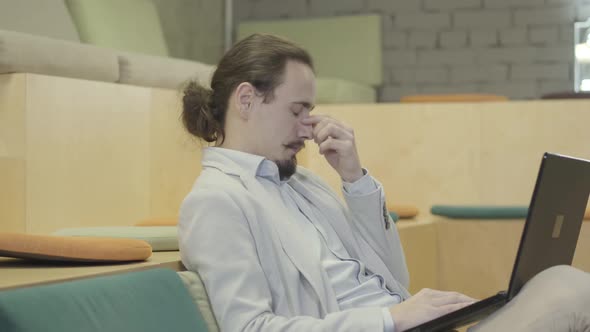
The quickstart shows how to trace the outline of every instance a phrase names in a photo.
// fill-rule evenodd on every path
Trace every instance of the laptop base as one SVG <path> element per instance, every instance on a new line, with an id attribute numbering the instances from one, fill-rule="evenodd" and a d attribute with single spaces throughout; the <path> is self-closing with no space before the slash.
<path id="1" fill-rule="evenodd" d="M 504 290 L 497 294 L 474 303 L 468 306 L 417 326 L 406 331 L 417 332 L 422 332 L 451 331 L 456 328 L 478 321 L 486 317 L 504 305 L 507 301 L 507 294 Z"/>

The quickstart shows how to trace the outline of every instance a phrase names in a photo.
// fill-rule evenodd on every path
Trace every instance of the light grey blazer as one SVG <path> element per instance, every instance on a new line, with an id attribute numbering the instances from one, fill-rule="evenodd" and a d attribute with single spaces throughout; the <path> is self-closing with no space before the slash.
<path id="1" fill-rule="evenodd" d="M 269 194 L 255 176 L 254 171 L 248 171 L 214 149 L 206 149 L 203 158 L 203 171 L 181 206 L 179 226 L 179 242 L 182 261 L 189 270 L 198 271 L 203 281 L 211 302 L 214 313 L 222 331 L 383 331 L 382 308 L 360 308 L 341 311 L 326 272 L 321 268 L 319 253 L 308 250 L 305 239 L 297 226 L 288 220 L 288 211 L 279 197 Z M 388 214 L 384 212 L 384 196 L 381 188 L 370 195 L 346 198 L 347 208 L 330 188 L 308 170 L 298 167 L 298 172 L 288 181 L 294 189 L 319 207 L 323 215 L 331 224 L 350 255 L 365 264 L 367 269 L 384 277 L 387 288 L 408 297 L 408 272 L 398 233 Z"/>

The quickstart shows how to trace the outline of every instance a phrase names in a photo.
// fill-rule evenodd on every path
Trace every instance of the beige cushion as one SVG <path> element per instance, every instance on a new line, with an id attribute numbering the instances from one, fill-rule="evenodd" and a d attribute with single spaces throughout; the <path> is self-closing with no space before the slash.
<path id="1" fill-rule="evenodd" d="M 82 44 L 21 33 L 0 30 L 0 73 L 9 73 L 20 72 L 76 78 L 112 82 L 116 82 L 118 78 L 118 65 L 116 55 L 110 50 Z"/>
<path id="2" fill-rule="evenodd" d="M 178 250 L 177 227 L 173 226 L 145 227 L 125 226 L 108 226 L 104 227 L 91 227 L 67 228 L 59 230 L 53 233 L 54 235 L 78 237 L 78 236 L 87 237 L 100 237 L 119 238 L 138 239 L 149 243 L 154 251 L 174 251 Z"/>
<path id="3" fill-rule="evenodd" d="M 53 38 L 80 42 L 78 34 L 68 10 L 65 5 L 63 0 L 0 0 L 0 30 L 14 31 Z"/>
<path id="4" fill-rule="evenodd" d="M 0 256 L 44 260 L 67 261 L 94 262 L 106 262 L 135 261 L 144 260 L 150 257 L 152 252 L 150 245 L 144 241 L 132 239 L 90 238 L 73 238 L 69 237 L 15 233 L 0 232 Z"/>
<path id="5" fill-rule="evenodd" d="M 219 328 L 217 324 L 216 319 L 213 313 L 209 299 L 203 283 L 200 277 L 197 273 L 190 271 L 177 272 L 189 292 L 194 302 L 197 306 L 207 325 L 209 332 L 218 332 Z"/>
<path id="6" fill-rule="evenodd" d="M 192 61 L 140 54 L 130 53 L 119 53 L 118 58 L 120 71 L 119 76 L 119 83 L 173 89 L 179 89 L 191 79 L 196 79 L 204 86 L 210 86 L 210 80 L 215 68 L 214 66 Z"/>

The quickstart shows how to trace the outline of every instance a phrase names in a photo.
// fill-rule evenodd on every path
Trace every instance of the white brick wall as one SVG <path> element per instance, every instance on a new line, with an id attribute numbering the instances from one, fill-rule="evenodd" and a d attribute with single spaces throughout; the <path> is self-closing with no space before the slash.
<path id="1" fill-rule="evenodd" d="M 411 48 L 420 49 L 432 49 L 436 47 L 437 41 L 437 31 L 433 30 L 432 31 L 420 30 L 412 31 L 409 34 L 408 46 Z"/>
<path id="2" fill-rule="evenodd" d="M 443 83 L 448 82 L 449 78 L 449 72 L 447 68 L 443 66 L 432 66 L 430 67 L 408 68 L 394 68 L 391 74 L 392 82 L 396 84 L 421 83 Z"/>
<path id="3" fill-rule="evenodd" d="M 574 14 L 574 7 L 569 5 L 564 7 L 533 9 L 519 9 L 514 12 L 514 22 L 516 26 L 545 24 L 557 24 L 569 22 L 573 22 Z"/>
<path id="4" fill-rule="evenodd" d="M 476 52 L 470 49 L 459 49 L 455 50 L 427 50 L 429 51 L 419 50 L 418 53 L 418 64 L 423 65 L 455 65 L 474 64 L 476 57 Z"/>
<path id="5" fill-rule="evenodd" d="M 500 44 L 504 46 L 508 46 L 521 45 L 526 44 L 527 40 L 527 29 L 524 27 L 518 27 L 516 28 L 511 28 L 503 29 L 499 31 L 499 36 Z"/>
<path id="6" fill-rule="evenodd" d="M 444 31 L 440 33 L 439 46 L 444 49 L 453 48 L 461 48 L 467 45 L 467 31 Z"/>
<path id="7" fill-rule="evenodd" d="M 459 66 L 452 66 L 450 72 L 450 83 L 474 83 L 497 82 L 502 82 L 508 80 L 508 75 L 509 65 L 504 65 L 497 64 L 493 65 L 481 65 Z"/>
<path id="8" fill-rule="evenodd" d="M 451 26 L 451 18 L 449 13 L 419 13 L 417 14 L 401 14 L 395 17 L 394 22 L 394 28 L 423 30 L 424 29 L 430 30 L 440 28 L 447 28 Z"/>
<path id="9" fill-rule="evenodd" d="M 526 65 L 516 65 L 512 66 L 511 73 L 511 78 L 515 81 L 519 81 L 535 79 L 558 79 L 567 80 L 569 76 L 568 64 L 528 64 Z"/>
<path id="10" fill-rule="evenodd" d="M 421 93 L 458 93 L 481 92 L 502 94 L 512 98 L 537 98 L 546 93 L 571 90 L 573 85 L 572 79 L 573 49 L 573 21 L 590 18 L 590 0 L 235 0 L 236 12 L 236 23 L 242 20 L 275 19 L 295 17 L 321 17 L 369 13 L 376 13 L 382 16 L 383 55 L 384 81 L 379 91 L 380 101 L 396 101 L 403 95 Z"/>
<path id="11" fill-rule="evenodd" d="M 548 27 L 534 27 L 530 29 L 530 33 L 529 37 L 531 43 L 536 44 L 547 45 L 556 44 L 559 39 L 559 26 L 550 26 Z"/>
<path id="12" fill-rule="evenodd" d="M 463 28 L 502 28 L 510 25 L 511 19 L 511 12 L 508 10 L 492 10 L 488 9 L 486 10 L 463 12 L 459 11 L 454 14 L 454 23 L 456 27 Z"/>
<path id="13" fill-rule="evenodd" d="M 424 9 L 429 10 L 446 10 L 453 11 L 458 9 L 473 8 L 481 8 L 482 4 L 482 0 L 424 0 Z"/>
<path id="14" fill-rule="evenodd" d="M 498 43 L 498 32 L 493 29 L 478 29 L 474 30 L 469 30 L 469 45 L 475 48 L 485 46 L 485 47 L 492 46 L 496 46 Z"/>
<path id="15" fill-rule="evenodd" d="M 484 7 L 487 8 L 525 8 L 544 7 L 544 0 L 484 0 Z"/>

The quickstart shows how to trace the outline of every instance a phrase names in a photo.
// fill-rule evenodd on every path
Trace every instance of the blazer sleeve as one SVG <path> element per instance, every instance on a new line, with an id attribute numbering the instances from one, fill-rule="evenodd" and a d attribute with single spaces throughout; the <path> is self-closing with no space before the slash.
<path id="1" fill-rule="evenodd" d="M 375 184 L 375 186 L 373 190 L 360 194 L 350 194 L 343 190 L 343 195 L 353 219 L 355 226 L 363 238 L 381 258 L 397 281 L 407 288 L 409 284 L 409 276 L 405 256 L 396 225 L 391 218 L 385 203 L 385 196 L 383 186 L 376 179 L 372 178 Z"/>
<path id="2" fill-rule="evenodd" d="M 256 331 L 265 332 L 284 331 L 288 332 L 311 331 L 383 331 L 383 318 L 381 308 L 361 308 L 327 314 L 323 319 L 306 316 L 287 317 L 278 315 L 273 312 L 271 291 L 265 274 L 259 262 L 256 247 L 245 215 L 240 207 L 226 192 L 210 190 L 193 190 L 185 200 L 180 210 L 179 242 L 182 261 L 189 270 L 198 272 L 204 283 L 215 315 L 221 331 Z"/>

